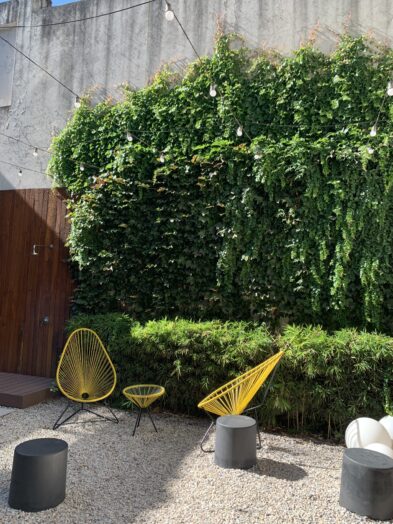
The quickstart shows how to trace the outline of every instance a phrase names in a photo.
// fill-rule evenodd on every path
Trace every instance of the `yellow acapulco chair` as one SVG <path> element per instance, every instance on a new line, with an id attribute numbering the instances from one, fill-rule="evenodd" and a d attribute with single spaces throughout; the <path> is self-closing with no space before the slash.
<path id="1" fill-rule="evenodd" d="M 257 426 L 259 446 L 259 450 L 261 446 L 261 439 L 257 414 L 258 408 L 262 406 L 266 398 L 267 394 L 274 379 L 278 364 L 285 352 L 280 351 L 257 366 L 222 386 L 214 391 L 202 400 L 198 405 L 199 408 L 205 410 L 212 420 L 210 425 L 202 439 L 200 445 L 203 452 L 210 452 L 214 450 L 205 450 L 203 446 L 215 422 L 211 414 L 219 416 L 232 415 L 239 415 L 253 410 Z M 266 386 L 261 403 L 257 405 L 247 409 L 247 407 L 270 375 L 270 380 Z"/>
<path id="2" fill-rule="evenodd" d="M 116 371 L 107 351 L 98 335 L 92 329 L 80 328 L 72 332 L 66 343 L 58 364 L 56 375 L 56 381 L 61 392 L 69 401 L 67 406 L 54 424 L 53 429 L 56 429 L 81 411 L 87 411 L 101 418 L 118 423 L 118 419 L 109 406 L 106 406 L 112 415 L 110 419 L 87 408 L 86 405 L 104 400 L 112 394 L 116 385 Z M 65 419 L 61 420 L 73 402 L 80 403 L 80 407 Z"/>

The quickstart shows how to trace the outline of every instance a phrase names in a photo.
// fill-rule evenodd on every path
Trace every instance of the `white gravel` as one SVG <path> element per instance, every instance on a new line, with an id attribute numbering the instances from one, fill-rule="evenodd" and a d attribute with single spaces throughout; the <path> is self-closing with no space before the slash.
<path id="1" fill-rule="evenodd" d="M 199 440 L 207 425 L 207 420 L 160 414 L 154 416 L 160 433 L 155 433 L 148 418 L 143 419 L 135 437 L 131 436 L 135 415 L 124 411 L 117 412 L 120 418 L 119 425 L 103 421 L 91 422 L 90 415 L 85 414 L 75 423 L 54 431 L 50 428 L 65 404 L 62 400 L 55 400 L 24 410 L 16 410 L 0 418 L 0 522 L 6 524 L 21 523 L 82 524 L 93 523 L 155 523 L 160 524 L 189 523 L 194 524 L 259 523 L 348 523 L 369 521 L 343 510 L 338 503 L 343 448 L 309 440 L 270 434 L 263 434 L 263 449 L 259 451 L 257 467 L 247 471 L 221 469 L 213 464 L 213 454 L 203 454 L 199 448 Z M 69 456 L 66 500 L 56 508 L 41 513 L 26 513 L 10 509 L 7 503 L 14 447 L 25 439 L 55 437 L 65 439 L 69 445 Z"/>

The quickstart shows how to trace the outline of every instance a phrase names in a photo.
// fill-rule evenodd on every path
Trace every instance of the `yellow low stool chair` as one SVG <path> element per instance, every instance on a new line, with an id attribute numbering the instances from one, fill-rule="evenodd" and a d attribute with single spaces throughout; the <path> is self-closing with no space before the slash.
<path id="1" fill-rule="evenodd" d="M 137 428 L 139 425 L 143 413 L 146 412 L 148 415 L 156 432 L 158 431 L 150 413 L 150 407 L 152 403 L 165 394 L 165 388 L 161 386 L 152 384 L 140 384 L 129 386 L 123 389 L 124 396 L 139 408 L 132 436 L 134 436 Z"/>
<path id="2" fill-rule="evenodd" d="M 215 424 L 215 421 L 211 414 L 218 416 L 237 415 L 253 411 L 257 426 L 257 431 L 259 444 L 258 449 L 261 449 L 261 439 L 257 414 L 258 408 L 262 406 L 265 401 L 267 394 L 274 379 L 278 364 L 285 353 L 281 350 L 260 364 L 215 390 L 201 401 L 198 405 L 199 408 L 205 410 L 211 419 L 211 423 L 202 439 L 200 446 L 203 452 L 211 452 L 215 450 L 205 450 L 203 446 L 212 428 Z M 248 408 L 247 407 L 267 380 L 270 375 L 270 379 L 265 388 L 264 394 L 261 403 L 255 406 Z"/>

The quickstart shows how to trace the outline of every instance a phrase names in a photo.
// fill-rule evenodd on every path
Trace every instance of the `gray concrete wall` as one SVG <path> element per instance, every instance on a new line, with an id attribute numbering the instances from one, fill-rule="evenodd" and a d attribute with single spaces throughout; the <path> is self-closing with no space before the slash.
<path id="1" fill-rule="evenodd" d="M 168 61 L 175 61 L 179 65 L 196 57 L 175 21 L 169 23 L 164 16 L 164 0 L 157 0 L 153 3 L 114 15 L 72 24 L 37 28 L 16 28 L 10 31 L 11 26 L 50 23 L 88 17 L 138 3 L 142 0 L 86 0 L 52 8 L 50 0 L 13 0 L 0 4 L 0 35 L 15 39 L 15 45 L 76 92 L 82 94 L 95 87 L 97 98 L 118 93 L 116 86 L 126 81 L 138 87 L 144 86 L 159 68 Z M 200 54 L 211 53 L 218 20 L 222 22 L 225 29 L 240 32 L 250 46 L 273 47 L 284 53 L 289 53 L 314 34 L 319 48 L 327 51 L 335 45 L 338 34 L 345 30 L 353 34 L 370 33 L 390 45 L 393 38 L 393 0 L 172 0 L 172 5 Z M 2 83 L 11 88 L 10 105 L 0 106 L 0 133 L 4 133 L 41 147 L 49 146 L 52 135 L 61 130 L 73 112 L 74 97 L 70 93 L 8 46 L 0 41 L 0 62 Z M 23 168 L 23 176 L 18 176 L 18 168 L 10 166 L 6 162 L 41 172 L 45 171 L 48 155 L 42 153 L 35 159 L 32 154 L 33 150 L 0 135 L 0 189 L 50 187 L 50 181 L 43 175 Z"/>

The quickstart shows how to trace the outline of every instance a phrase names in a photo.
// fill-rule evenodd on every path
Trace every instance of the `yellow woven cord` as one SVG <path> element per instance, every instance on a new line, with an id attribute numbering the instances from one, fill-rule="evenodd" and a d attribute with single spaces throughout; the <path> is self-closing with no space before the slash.
<path id="1" fill-rule="evenodd" d="M 259 365 L 217 389 L 199 403 L 198 407 L 219 416 L 228 415 L 240 415 L 246 408 L 268 377 L 283 356 L 284 352 L 280 351 Z"/>
<path id="2" fill-rule="evenodd" d="M 136 405 L 142 409 L 144 409 L 151 405 L 154 401 L 165 393 L 165 389 L 161 386 L 150 384 L 141 384 L 139 385 L 135 385 L 124 388 L 123 391 L 124 396 L 131 401 Z"/>
<path id="3" fill-rule="evenodd" d="M 99 401 L 108 397 L 114 390 L 116 383 L 116 372 L 112 362 L 102 342 L 96 333 L 92 330 L 85 328 L 81 328 L 74 331 L 69 337 L 60 358 L 56 374 L 57 383 L 61 392 L 68 398 L 74 401 L 86 403 Z"/>

